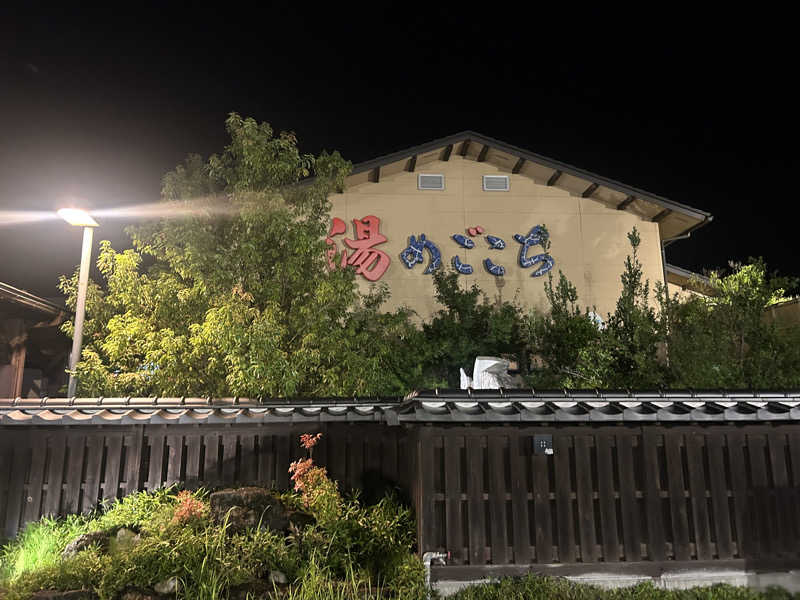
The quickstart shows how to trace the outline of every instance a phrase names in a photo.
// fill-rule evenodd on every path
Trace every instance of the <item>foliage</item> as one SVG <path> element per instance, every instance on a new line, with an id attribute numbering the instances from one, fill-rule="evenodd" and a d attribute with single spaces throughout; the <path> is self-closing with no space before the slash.
<path id="1" fill-rule="evenodd" d="M 335 482 L 328 478 L 325 469 L 314 464 L 312 456 L 292 462 L 289 468 L 296 492 L 300 493 L 304 504 L 317 519 L 317 526 L 308 533 L 303 541 L 309 546 L 311 554 L 335 574 L 343 578 L 354 564 L 379 581 L 392 580 L 398 571 L 406 572 L 409 566 L 403 563 L 414 544 L 414 521 L 410 509 L 399 504 L 393 496 L 387 496 L 372 506 L 366 506 L 359 502 L 357 495 L 348 499 L 342 497 Z M 301 445 L 311 453 L 322 435 L 303 434 L 300 439 Z"/>
<path id="2" fill-rule="evenodd" d="M 162 530 L 172 521 L 177 500 L 174 486 L 166 488 L 162 488 L 151 492 L 143 491 L 130 494 L 121 499 L 114 500 L 88 522 L 87 527 L 92 531 L 102 531 L 115 530 L 125 527 L 146 532 L 157 532 Z M 194 493 L 198 499 L 202 497 L 204 491 L 200 490 Z"/>
<path id="3" fill-rule="evenodd" d="M 512 302 L 502 301 L 491 302 L 475 283 L 468 290 L 460 287 L 458 273 L 440 270 L 433 273 L 435 296 L 443 308 L 433 315 L 430 321 L 422 325 L 422 348 L 420 353 L 424 380 L 428 387 L 435 385 L 459 387 L 459 367 L 470 368 L 476 356 L 487 355 L 495 356 L 513 355 L 521 359 L 525 352 L 521 308 Z"/>
<path id="4" fill-rule="evenodd" d="M 39 521 L 28 525 L 19 536 L 15 543 L 9 544 L 0 550 L 0 581 L 4 580 L 11 581 L 18 579 L 23 574 L 38 568 L 56 566 L 60 561 L 60 554 L 68 542 L 88 530 L 84 518 L 69 515 L 66 519 L 54 519 L 50 517 L 45 517 Z"/>
<path id="5" fill-rule="evenodd" d="M 788 327 L 780 329 L 765 318 L 765 309 L 784 298 L 784 290 L 796 284 L 792 279 L 769 275 L 762 260 L 753 260 L 748 265 L 734 264 L 730 274 L 712 273 L 702 295 L 670 296 L 660 281 L 651 294 L 649 282 L 644 279 L 638 255 L 639 236 L 635 227 L 628 236 L 632 252 L 626 259 L 621 277 L 622 290 L 614 312 L 600 326 L 588 309 L 580 307 L 576 289 L 561 272 L 557 283 L 552 276 L 544 286 L 549 305 L 547 313 L 530 312 L 525 319 L 528 348 L 536 363 L 528 380 L 535 387 L 652 389 L 657 388 L 791 388 L 800 384 L 800 327 Z"/>
<path id="6" fill-rule="evenodd" d="M 299 493 L 304 507 L 311 510 L 321 524 L 326 524 L 338 520 L 341 516 L 343 503 L 335 483 L 328 478 L 326 469 L 313 463 L 313 449 L 322 437 L 321 432 L 315 435 L 307 434 L 300 435 L 300 443 L 309 453 L 309 457 L 305 459 L 299 459 L 289 464 L 289 471 L 295 492 Z"/>
<path id="7" fill-rule="evenodd" d="M 588 308 L 581 309 L 578 303 L 577 289 L 560 270 L 558 280 L 555 284 L 552 272 L 548 274 L 548 280 L 544 283 L 545 293 L 550 309 L 546 314 L 534 310 L 525 315 L 524 324 L 528 347 L 535 351 L 534 359 L 535 363 L 528 381 L 536 388 L 580 387 L 581 378 L 578 369 L 581 350 L 597 340 L 600 334 Z"/>
<path id="8" fill-rule="evenodd" d="M 205 162 L 195 155 L 163 178 L 164 214 L 184 214 L 129 229 L 135 248 L 119 253 L 103 241 L 97 263 L 104 285 L 90 284 L 81 361 L 77 367 L 81 393 L 92 395 L 164 395 L 315 396 L 405 392 L 411 383 L 400 359 L 405 341 L 415 333 L 405 311 L 385 315 L 378 310 L 389 292 L 379 287 L 362 297 L 357 293 L 352 269 L 328 271 L 324 257 L 329 205 L 328 196 L 340 187 L 351 166 L 336 153 L 314 157 L 300 153 L 293 133 L 274 134 L 269 125 L 231 114 L 226 123 L 231 140 L 223 153 Z M 77 274 L 59 282 L 71 308 L 75 306 Z M 302 185 L 294 185 L 313 172 L 315 177 Z M 63 327 L 71 335 L 72 322 Z"/>
<path id="9" fill-rule="evenodd" d="M 596 341 L 586 344 L 580 349 L 577 370 L 579 387 L 602 388 L 637 388 L 648 389 L 659 386 L 664 379 L 663 364 L 658 355 L 659 343 L 663 338 L 657 313 L 650 295 L 649 281 L 643 279 L 642 266 L 637 254 L 641 239 L 635 226 L 628 236 L 632 251 L 626 258 L 621 278 L 622 288 L 614 313 L 610 314 Z M 659 283 L 656 293 L 663 293 L 663 286 Z"/>
<path id="10" fill-rule="evenodd" d="M 594 586 L 574 583 L 562 578 L 529 575 L 522 578 L 507 578 L 491 583 L 469 587 L 451 596 L 452 600 L 696 600 L 791 600 L 799 596 L 774 587 L 762 592 L 744 587 L 735 587 L 727 585 L 715 585 L 684 590 L 668 590 L 656 587 L 651 583 L 642 583 L 634 586 L 612 589 L 605 589 Z"/>
<path id="11" fill-rule="evenodd" d="M 0 580 L 0 595 L 8 600 L 24 600 L 30 597 L 33 592 L 44 589 L 68 590 L 83 589 L 98 589 L 105 574 L 109 572 L 113 565 L 112 557 L 102 554 L 95 548 L 89 548 L 71 558 L 44 565 L 35 565 L 35 569 L 27 571 L 16 578 L 7 590 L 3 590 L 8 581 Z"/>
<path id="12" fill-rule="evenodd" d="M 262 397 L 404 395 L 419 387 L 459 386 L 459 368 L 469 369 L 478 355 L 515 357 L 533 387 L 608 388 L 697 387 L 792 387 L 800 384 L 800 333 L 797 328 L 778 329 L 763 319 L 764 309 L 780 300 L 793 281 L 768 274 L 762 260 L 735 266 L 730 274 L 711 273 L 707 297 L 671 298 L 660 281 L 651 289 L 639 260 L 640 236 L 635 228 L 627 235 L 632 251 L 622 266 L 621 293 L 613 313 L 606 315 L 602 328 L 588 306 L 581 306 L 575 286 L 561 272 L 545 281 L 546 310 L 525 313 L 515 300 L 491 300 L 475 285 L 463 288 L 455 271 L 436 270 L 432 278 L 435 296 L 442 308 L 419 327 L 409 310 L 381 311 L 389 293 L 385 284 L 374 285 L 366 294 L 358 293 L 352 269 L 327 270 L 325 239 L 329 222 L 329 195 L 340 189 L 351 166 L 335 152 L 314 157 L 300 152 L 293 133 L 275 133 L 270 126 L 232 113 L 225 123 L 231 140 L 222 153 L 205 160 L 194 154 L 163 178 L 164 218 L 129 230 L 135 248 L 119 252 L 103 241 L 97 262 L 103 281 L 89 283 L 83 353 L 77 367 L 80 393 L 89 395 L 228 396 Z M 76 304 L 77 274 L 59 282 L 71 308 Z M 63 330 L 71 335 L 73 324 L 67 321 Z"/>
<path id="13" fill-rule="evenodd" d="M 800 382 L 800 331 L 795 327 L 781 329 L 764 317 L 766 308 L 784 299 L 784 290 L 797 282 L 789 278 L 769 275 L 763 260 L 753 260 L 749 265 L 731 264 L 732 272 L 726 276 L 718 272 L 711 272 L 707 286 L 707 296 L 694 296 L 682 302 L 674 298 L 666 300 L 662 309 L 668 329 L 667 341 L 670 351 L 670 368 L 676 381 L 688 387 L 760 388 L 796 387 Z"/>
<path id="14" fill-rule="evenodd" d="M 188 525 L 198 523 L 208 516 L 209 510 L 209 505 L 187 490 L 180 491 L 176 497 L 177 502 L 172 519 L 172 523 L 179 525 Z"/>
<path id="15" fill-rule="evenodd" d="M 344 498 L 322 469 L 316 477 L 301 476 L 304 485 L 288 497 L 290 506 L 306 506 L 316 521 L 287 535 L 257 528 L 235 533 L 228 531 L 227 522 L 217 523 L 210 519 L 204 491 L 177 491 L 174 487 L 154 492 L 139 492 L 109 505 L 96 514 L 59 520 L 45 519 L 29 527 L 0 553 L 0 596 L 22 600 L 38 589 L 92 589 L 104 600 L 113 600 L 129 589 L 147 590 L 173 576 L 179 581 L 177 598 L 212 600 L 227 598 L 232 590 L 263 589 L 270 572 L 278 569 L 288 577 L 291 586 L 275 598 L 397 598 L 424 599 L 424 568 L 412 551 L 415 527 L 410 510 L 387 497 L 373 506 L 362 505 L 356 496 Z M 104 531 L 112 534 L 122 526 L 139 530 L 139 540 L 123 549 L 113 543 L 107 548 L 91 547 L 66 560 L 59 558 L 66 544 L 76 536 L 89 531 Z M 320 436 L 305 435 L 300 442 L 311 452 Z M 308 457 L 310 469 L 318 469 Z"/>

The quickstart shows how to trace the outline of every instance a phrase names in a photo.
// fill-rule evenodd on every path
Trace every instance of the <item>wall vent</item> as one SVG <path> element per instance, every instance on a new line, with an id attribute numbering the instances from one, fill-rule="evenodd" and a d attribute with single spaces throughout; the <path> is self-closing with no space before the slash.
<path id="1" fill-rule="evenodd" d="M 445 177 L 441 174 L 418 174 L 418 189 L 423 190 L 445 190 Z"/>
<path id="2" fill-rule="evenodd" d="M 510 181 L 508 176 L 487 175 L 483 177 L 483 191 L 509 191 L 510 187 Z"/>

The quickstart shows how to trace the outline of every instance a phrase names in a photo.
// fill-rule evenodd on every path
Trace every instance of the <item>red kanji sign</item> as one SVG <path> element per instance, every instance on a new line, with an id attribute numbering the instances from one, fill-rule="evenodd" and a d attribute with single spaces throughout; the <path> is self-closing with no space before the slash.
<path id="1" fill-rule="evenodd" d="M 355 239 L 344 239 L 344 244 L 355 251 L 348 256 L 347 249 L 342 251 L 339 267 L 356 266 L 356 273 L 371 281 L 376 281 L 380 279 L 389 267 L 390 257 L 384 252 L 373 247 L 379 244 L 386 242 L 387 238 L 379 232 L 380 226 L 380 219 L 372 214 L 361 219 L 353 219 Z M 326 242 L 330 247 L 326 253 L 329 267 L 333 271 L 337 266 L 335 260 L 337 249 L 333 236 L 345 233 L 346 229 L 345 221 L 334 217 Z"/>

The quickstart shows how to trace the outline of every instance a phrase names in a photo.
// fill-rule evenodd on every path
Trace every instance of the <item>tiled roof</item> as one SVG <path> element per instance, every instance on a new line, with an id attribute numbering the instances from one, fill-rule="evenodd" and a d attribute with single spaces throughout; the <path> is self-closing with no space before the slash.
<path id="1" fill-rule="evenodd" d="M 412 393 L 405 398 L 355 399 L 272 399 L 263 401 L 237 398 L 86 398 L 0 399 L 0 425 L 51 425 L 245 423 L 380 422 L 390 425 L 405 423 L 450 423 L 617 422 L 800 421 L 800 391 L 774 392 L 711 392 L 689 391 L 647 392 L 604 391 L 460 390 L 436 390 Z"/>

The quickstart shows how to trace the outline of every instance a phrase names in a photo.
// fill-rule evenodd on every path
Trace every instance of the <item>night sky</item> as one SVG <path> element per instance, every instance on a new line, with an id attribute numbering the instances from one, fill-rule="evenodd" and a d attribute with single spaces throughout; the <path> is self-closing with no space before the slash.
<path id="1" fill-rule="evenodd" d="M 161 176 L 191 152 L 218 153 L 226 142 L 223 121 L 231 110 L 297 133 L 303 151 L 337 150 L 355 163 L 468 129 L 713 213 L 715 222 L 668 248 L 668 262 L 694 270 L 724 266 L 728 260 L 760 256 L 783 274 L 800 275 L 794 244 L 798 207 L 796 174 L 799 170 L 796 36 L 791 20 L 778 14 L 704 15 L 667 3 L 663 12 L 618 13 L 575 7 L 561 14 L 496 5 L 382 3 L 347 9 L 340 2 L 323 11 L 312 4 L 255 11 L 226 5 L 221 15 L 196 7 L 170 11 L 143 2 L 138 13 L 125 13 L 110 6 L 81 15 L 62 6 L 0 7 L 0 210 L 48 210 L 58 208 L 69 195 L 84 197 L 91 209 L 158 200 Z M 42 223 L 0 227 L 0 281 L 51 297 L 59 274 L 70 272 L 79 259 L 80 231 L 56 220 Z M 119 222 L 103 222 L 96 235 L 122 248 L 129 244 Z"/>

